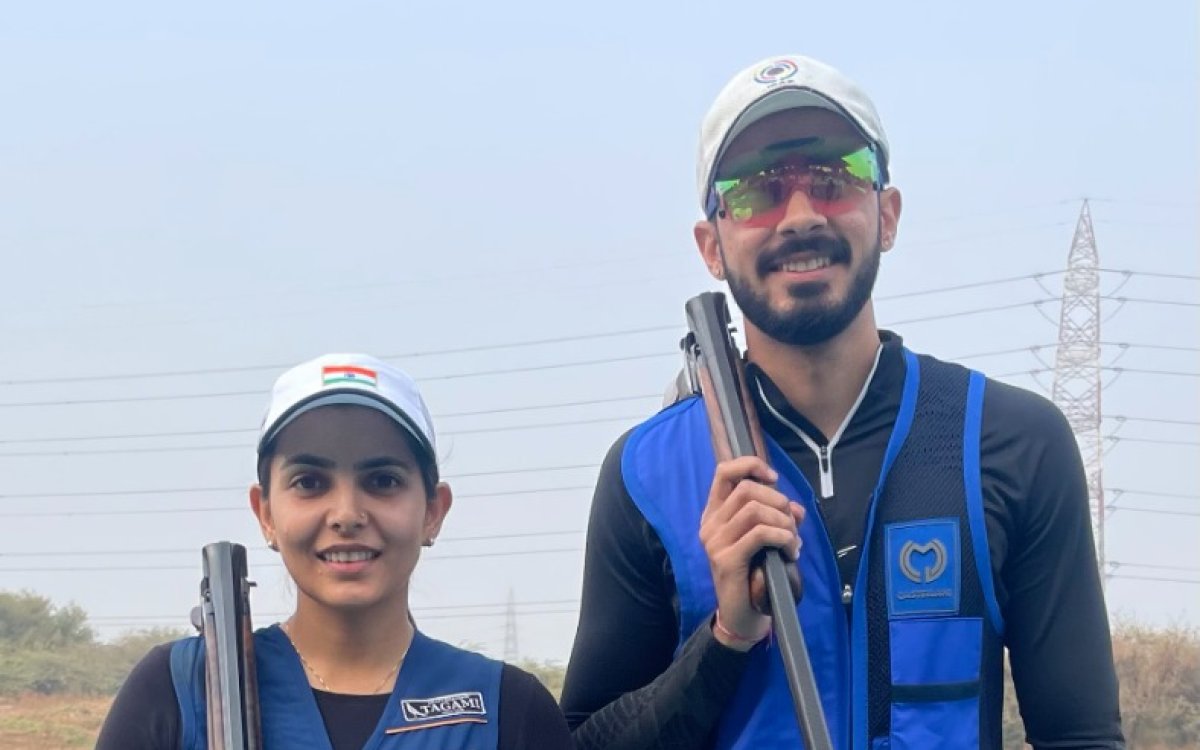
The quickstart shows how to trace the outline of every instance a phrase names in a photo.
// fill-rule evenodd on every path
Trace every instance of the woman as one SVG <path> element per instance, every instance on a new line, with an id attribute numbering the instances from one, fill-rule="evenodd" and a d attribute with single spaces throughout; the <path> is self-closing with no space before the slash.
<path id="1" fill-rule="evenodd" d="M 250 488 L 249 499 L 269 548 L 278 551 L 297 589 L 296 611 L 286 622 L 257 631 L 255 645 L 265 750 L 381 750 L 411 748 L 552 749 L 572 746 L 567 726 L 552 696 L 530 673 L 433 640 L 416 630 L 408 605 L 409 583 L 422 546 L 432 546 L 453 500 L 449 486 L 439 481 L 431 417 L 414 383 L 403 371 L 365 355 L 327 355 L 295 367 L 276 381 L 258 443 L 258 483 Z M 200 750 L 206 747 L 203 696 L 196 683 L 201 641 L 191 638 L 155 648 L 136 666 L 115 701 L 99 737 L 97 750 Z"/>

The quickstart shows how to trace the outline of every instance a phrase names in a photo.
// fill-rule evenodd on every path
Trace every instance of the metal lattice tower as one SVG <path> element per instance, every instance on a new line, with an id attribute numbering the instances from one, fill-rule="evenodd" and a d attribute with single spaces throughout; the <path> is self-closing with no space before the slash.
<path id="1" fill-rule="evenodd" d="M 506 610 L 505 634 L 503 658 L 505 662 L 514 663 L 518 660 L 518 647 L 515 603 L 513 591 L 510 587 L 508 594 L 508 598 Z"/>
<path id="2" fill-rule="evenodd" d="M 1066 416 L 1078 442 L 1086 474 L 1097 559 L 1102 582 L 1106 574 L 1104 536 L 1105 503 L 1101 473 L 1103 442 L 1101 429 L 1100 311 L 1099 288 L 1099 261 L 1088 203 L 1085 199 L 1074 233 L 1064 283 L 1052 395 L 1053 401 Z"/>

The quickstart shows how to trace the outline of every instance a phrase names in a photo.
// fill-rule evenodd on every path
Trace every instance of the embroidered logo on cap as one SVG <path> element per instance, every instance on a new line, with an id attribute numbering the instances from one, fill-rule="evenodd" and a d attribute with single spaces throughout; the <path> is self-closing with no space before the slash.
<path id="1" fill-rule="evenodd" d="M 460 716 L 476 716 L 487 715 L 481 692 L 473 691 L 421 699 L 405 699 L 400 702 L 405 721 L 425 721 Z"/>
<path id="2" fill-rule="evenodd" d="M 353 384 L 377 387 L 378 380 L 376 371 L 365 367 L 348 365 L 346 366 L 323 366 L 322 371 L 322 385 L 327 386 L 341 384 Z"/>
<path id="3" fill-rule="evenodd" d="M 786 59 L 780 59 L 770 63 L 755 74 L 754 79 L 757 83 L 768 85 L 775 85 L 783 82 L 794 76 L 798 71 L 798 67 L 792 60 Z"/>
<path id="4" fill-rule="evenodd" d="M 959 543 L 959 525 L 957 519 L 934 519 L 926 521 L 888 524 L 885 531 L 886 575 L 888 609 L 890 618 L 934 614 L 955 614 L 959 611 L 961 558 Z"/>

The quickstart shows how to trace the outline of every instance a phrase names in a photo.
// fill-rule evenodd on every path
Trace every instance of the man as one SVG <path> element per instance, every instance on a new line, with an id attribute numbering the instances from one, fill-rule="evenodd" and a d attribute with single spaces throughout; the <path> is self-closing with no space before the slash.
<path id="1" fill-rule="evenodd" d="M 1002 661 L 1007 646 L 1028 740 L 1036 748 L 1123 748 L 1108 624 L 1095 559 L 1082 463 L 1066 420 L 1049 402 L 1034 394 L 906 350 L 897 334 L 877 330 L 871 296 L 882 253 L 893 248 L 901 210 L 900 193 L 888 184 L 889 146 L 874 105 L 852 81 L 822 63 L 795 55 L 761 61 L 741 72 L 722 90 L 702 126 L 698 173 L 699 200 L 705 216 L 693 229 L 700 255 L 715 278 L 726 280 L 745 318 L 748 379 L 771 452 L 771 466 L 753 457 L 715 464 L 699 399 L 685 398 L 621 438 L 611 450 L 599 476 L 589 527 L 580 624 L 561 700 L 580 748 L 766 748 L 803 746 L 768 620 L 751 599 L 762 581 L 751 560 L 766 545 L 797 561 L 805 588 L 799 611 L 834 747 L 849 750 L 1001 747 Z"/>

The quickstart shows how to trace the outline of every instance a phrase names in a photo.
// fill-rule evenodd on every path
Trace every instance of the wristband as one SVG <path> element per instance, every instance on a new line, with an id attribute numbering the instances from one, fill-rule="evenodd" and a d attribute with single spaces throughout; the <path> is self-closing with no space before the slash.
<path id="1" fill-rule="evenodd" d="M 719 610 L 717 610 L 714 622 L 714 629 L 721 634 L 730 640 L 740 643 L 753 645 L 761 641 L 766 634 L 757 638 L 747 638 L 728 629 L 721 623 Z"/>

